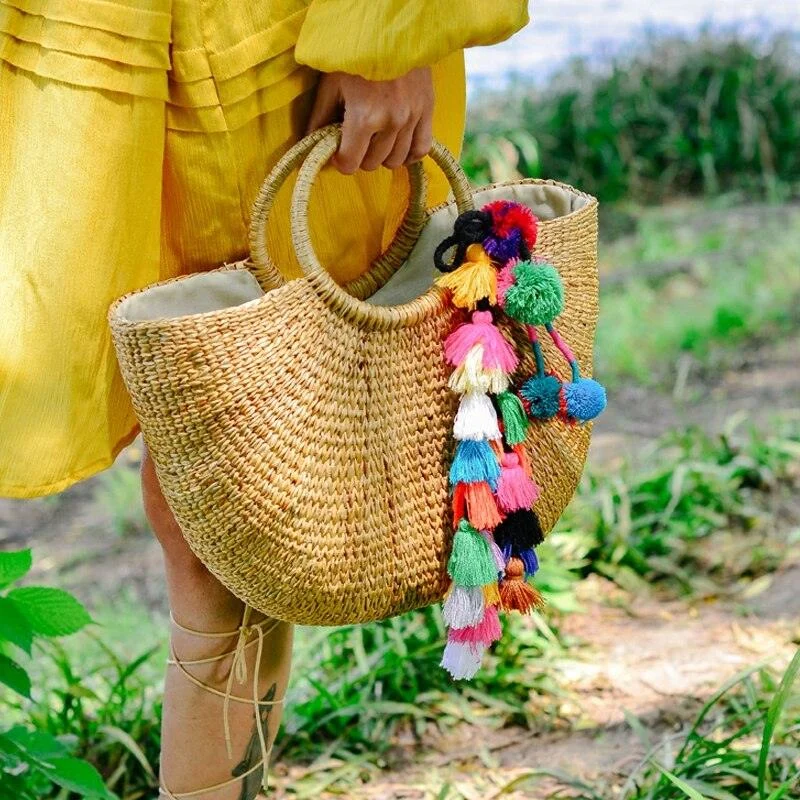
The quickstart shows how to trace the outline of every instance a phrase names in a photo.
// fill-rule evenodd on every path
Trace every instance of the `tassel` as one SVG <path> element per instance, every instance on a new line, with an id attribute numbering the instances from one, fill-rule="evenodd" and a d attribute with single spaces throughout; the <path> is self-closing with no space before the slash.
<path id="1" fill-rule="evenodd" d="M 530 577 L 536 574 L 539 569 L 539 564 L 538 557 L 534 549 L 527 549 L 521 551 L 518 555 L 519 558 L 523 563 L 526 576 Z"/>
<path id="2" fill-rule="evenodd" d="M 445 601 L 443 609 L 443 618 L 446 625 L 452 629 L 460 629 L 478 624 L 484 618 L 485 602 L 485 591 L 479 587 L 468 588 L 453 585 Z"/>
<path id="3" fill-rule="evenodd" d="M 454 306 L 464 309 L 474 310 L 481 300 L 488 300 L 489 304 L 494 306 L 497 302 L 497 270 L 481 245 L 472 243 L 467 249 L 466 255 L 467 259 L 461 266 L 451 272 L 447 272 L 437 279 L 438 285 L 452 292 L 451 300 Z"/>
<path id="4" fill-rule="evenodd" d="M 500 467 L 496 456 L 490 445 L 484 441 L 475 441 L 470 439 L 459 442 L 450 471 L 450 485 L 454 486 L 460 483 L 473 483 L 488 482 L 493 489 L 500 475 Z"/>
<path id="5" fill-rule="evenodd" d="M 485 606 L 499 606 L 501 602 L 498 585 L 496 582 L 491 584 L 488 584 L 482 588 L 483 599 Z"/>
<path id="6" fill-rule="evenodd" d="M 488 543 L 497 567 L 498 573 L 502 574 L 505 570 L 507 560 L 502 551 L 495 541 L 494 536 L 488 531 L 484 531 L 482 532 Z"/>
<path id="7" fill-rule="evenodd" d="M 503 611 L 517 611 L 523 614 L 527 614 L 534 609 L 541 609 L 545 604 L 543 597 L 535 588 L 524 580 L 524 565 L 520 559 L 512 558 L 508 564 L 505 578 L 500 584 L 499 589 Z"/>
<path id="8" fill-rule="evenodd" d="M 497 486 L 497 503 L 504 512 L 512 512 L 524 509 L 530 509 L 538 499 L 540 491 L 538 487 L 520 465 L 519 458 L 515 453 L 507 453 L 503 455 L 501 474 Z"/>
<path id="9" fill-rule="evenodd" d="M 449 631 L 448 641 L 454 643 L 482 645 L 486 647 L 502 638 L 502 633 L 497 606 L 490 605 L 485 608 L 484 618 L 476 625 L 461 629 Z"/>
<path id="10" fill-rule="evenodd" d="M 483 365 L 483 346 L 479 344 L 474 346 L 469 352 L 464 362 L 457 367 L 452 373 L 448 383 L 451 390 L 458 394 L 477 393 L 487 393 L 498 394 L 507 390 L 510 385 L 508 375 L 500 369 L 485 369 Z"/>
<path id="11" fill-rule="evenodd" d="M 510 392 L 503 392 L 496 397 L 503 421 L 504 437 L 508 445 L 512 446 L 520 443 L 525 440 L 529 424 L 527 415 L 521 401 L 517 395 Z"/>
<path id="12" fill-rule="evenodd" d="M 515 552 L 534 548 L 543 542 L 544 536 L 537 516 L 533 511 L 524 509 L 509 513 L 502 522 L 495 530 L 495 539 L 498 545 L 504 549 L 509 543 Z"/>
<path id="13" fill-rule="evenodd" d="M 448 641 L 440 665 L 456 680 L 470 680 L 476 675 L 480 668 L 483 655 L 485 649 L 481 645 L 463 644 Z"/>
<path id="14" fill-rule="evenodd" d="M 498 328 L 494 325 L 491 311 L 476 311 L 472 316 L 472 321 L 459 326 L 445 341 L 445 357 L 448 363 L 454 366 L 459 366 L 465 361 L 471 349 L 478 344 L 483 345 L 483 368 L 488 369 L 499 369 L 508 374 L 513 373 L 517 368 L 519 360 L 513 345 L 508 342 Z"/>
<path id="15" fill-rule="evenodd" d="M 487 394 L 469 393 L 462 397 L 454 425 L 454 437 L 458 440 L 496 440 L 501 438 L 497 414 L 490 398 Z"/>
<path id="16" fill-rule="evenodd" d="M 518 457 L 520 461 L 520 465 L 526 473 L 527 475 L 532 476 L 532 467 L 525 445 L 521 443 L 512 447 L 512 450 Z"/>
<path id="17" fill-rule="evenodd" d="M 448 572 L 455 585 L 463 587 L 481 587 L 496 581 L 497 577 L 496 565 L 487 541 L 478 531 L 465 520 L 461 520 L 454 538 L 452 551 L 448 564 Z"/>
<path id="18" fill-rule="evenodd" d="M 478 530 L 494 530 L 502 521 L 502 517 L 499 513 L 495 499 L 489 484 L 485 482 L 467 484 L 466 493 L 467 515 L 469 522 Z"/>
<path id="19" fill-rule="evenodd" d="M 468 484 L 460 483 L 455 485 L 451 502 L 453 513 L 453 527 L 457 528 L 459 522 L 467 516 L 466 509 L 466 488 Z"/>

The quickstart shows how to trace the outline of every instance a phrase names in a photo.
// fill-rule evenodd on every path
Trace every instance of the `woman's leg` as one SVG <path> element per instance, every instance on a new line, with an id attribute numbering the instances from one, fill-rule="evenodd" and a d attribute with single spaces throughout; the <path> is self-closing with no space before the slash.
<path id="1" fill-rule="evenodd" d="M 257 768 L 245 777 L 237 778 L 260 763 L 262 750 L 253 704 L 233 701 L 228 704 L 231 753 L 228 757 L 224 721 L 224 699 L 194 683 L 176 663 L 168 667 L 165 688 L 162 730 L 161 769 L 162 786 L 175 796 L 232 781 L 228 786 L 195 796 L 200 800 L 254 800 L 261 785 L 262 770 Z M 214 578 L 189 549 L 159 487 L 151 459 L 145 454 L 142 467 L 143 495 L 148 518 L 163 549 L 170 608 L 176 625 L 171 625 L 172 654 L 197 681 L 225 694 L 234 656 L 191 666 L 188 662 L 209 659 L 235 650 L 238 637 L 206 638 L 186 632 L 182 628 L 204 633 L 235 632 L 242 622 L 244 606 Z M 261 700 L 283 699 L 290 669 L 292 626 L 267 620 L 260 626 L 265 633 L 257 694 Z M 253 676 L 258 647 L 257 632 L 253 630 L 246 651 L 246 680 L 238 669 L 232 681 L 232 695 L 247 698 L 253 697 Z M 262 704 L 260 714 L 265 741 L 270 744 L 279 726 L 282 705 Z M 262 621 L 264 617 L 254 616 L 250 623 Z"/>

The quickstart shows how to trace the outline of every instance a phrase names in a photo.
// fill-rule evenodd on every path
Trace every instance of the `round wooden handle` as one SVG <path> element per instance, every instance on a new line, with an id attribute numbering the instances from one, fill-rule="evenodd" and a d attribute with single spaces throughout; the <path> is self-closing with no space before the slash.
<path id="1" fill-rule="evenodd" d="M 308 217 L 308 207 L 312 185 L 321 169 L 337 151 L 339 140 L 338 136 L 322 136 L 305 158 L 295 186 L 292 201 L 291 226 L 293 243 L 298 260 L 305 274 L 323 300 L 341 316 L 365 328 L 383 330 L 414 325 L 442 306 L 443 293 L 435 286 L 425 294 L 405 304 L 394 306 L 378 306 L 365 302 L 338 285 L 320 262 L 311 244 Z M 459 213 L 474 209 L 473 196 L 467 179 L 453 155 L 440 142 L 435 142 L 429 155 L 445 174 L 452 188 Z M 418 231 L 408 238 L 407 256 L 418 237 Z M 402 232 L 397 238 L 407 235 Z M 405 241 L 402 250 L 407 249 Z"/>
<path id="2" fill-rule="evenodd" d="M 268 291 L 284 284 L 286 280 L 270 256 L 267 247 L 266 226 L 280 188 L 289 176 L 307 157 L 316 145 L 324 141 L 329 142 L 336 150 L 341 137 L 341 125 L 331 125 L 314 132 L 295 144 L 280 160 L 269 174 L 260 188 L 252 209 L 249 232 L 250 262 L 249 267 L 264 290 Z M 409 205 L 404 218 L 392 242 L 386 250 L 363 275 L 347 284 L 345 288 L 349 294 L 362 299 L 380 288 L 406 259 L 414 245 L 425 222 L 427 190 L 424 170 L 420 164 L 414 164 L 409 169 L 410 194 Z"/>

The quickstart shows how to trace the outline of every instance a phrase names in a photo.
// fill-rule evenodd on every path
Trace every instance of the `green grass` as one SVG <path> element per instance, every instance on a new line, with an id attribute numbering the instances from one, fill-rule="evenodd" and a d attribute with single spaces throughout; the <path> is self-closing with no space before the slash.
<path id="1" fill-rule="evenodd" d="M 669 434 L 656 443 L 637 465 L 621 464 L 609 472 L 589 472 L 558 527 L 566 541 L 586 554 L 584 572 L 598 572 L 632 591 L 642 591 L 656 584 L 669 591 L 684 594 L 737 591 L 740 583 L 775 570 L 797 543 L 797 536 L 775 513 L 780 504 L 799 490 L 796 465 L 800 459 L 800 425 L 796 420 L 774 421 L 774 431 L 768 435 L 733 428 L 718 436 L 709 436 L 697 429 Z"/>
<path id="2" fill-rule="evenodd" d="M 797 254 L 800 250 L 800 210 L 767 206 L 729 210 L 723 213 L 695 203 L 641 213 L 635 234 L 601 246 L 602 310 L 596 344 L 596 373 L 611 387 L 630 382 L 653 386 L 670 386 L 675 382 L 680 359 L 687 359 L 696 369 L 715 370 L 734 365 L 765 342 L 795 335 L 800 327 L 800 271 Z"/>
<path id="3" fill-rule="evenodd" d="M 522 80 L 498 94 L 486 94 L 473 104 L 463 163 L 478 184 L 519 176 L 546 177 L 564 180 L 608 201 L 631 200 L 650 202 L 680 194 L 701 192 L 707 195 L 733 190 L 778 197 L 800 180 L 800 116 L 800 69 L 796 47 L 788 36 L 765 43 L 732 37 L 687 39 L 664 35 L 644 42 L 631 54 L 597 66 L 576 60 L 539 90 Z"/>

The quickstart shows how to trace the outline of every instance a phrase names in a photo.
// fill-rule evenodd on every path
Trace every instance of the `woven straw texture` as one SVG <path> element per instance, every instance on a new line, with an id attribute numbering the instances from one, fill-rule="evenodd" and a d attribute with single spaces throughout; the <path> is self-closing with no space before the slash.
<path id="1" fill-rule="evenodd" d="M 448 584 L 446 565 L 452 537 L 447 480 L 452 451 L 451 432 L 457 399 L 447 386 L 449 371 L 442 357 L 442 342 L 459 319 L 437 288 L 400 307 L 373 306 L 360 300 L 385 283 L 404 261 L 425 221 L 421 170 L 412 170 L 412 201 L 398 240 L 368 275 L 344 289 L 335 284 L 313 254 L 305 215 L 312 179 L 337 147 L 337 131 L 323 130 L 296 146 L 271 173 L 253 212 L 252 263 L 235 266 L 251 269 L 267 293 L 253 302 L 206 313 L 139 321 L 126 318 L 124 297 L 111 308 L 110 319 L 119 361 L 166 497 L 193 551 L 234 594 L 269 616 L 298 624 L 327 625 L 368 622 L 441 601 Z M 586 203 L 568 215 L 541 222 L 536 250 L 557 265 L 565 285 L 566 308 L 557 325 L 574 350 L 586 375 L 590 375 L 597 313 L 597 206 L 593 198 L 554 183 Z M 586 459 L 591 427 L 552 421 L 532 424 L 527 442 L 542 495 L 536 506 L 544 531 L 551 529 L 574 492 Z M 293 205 L 293 236 L 306 277 L 285 283 L 268 257 L 260 234 L 277 187 L 303 158 Z M 451 180 L 460 211 L 471 203 L 466 180 L 450 155 L 437 147 L 432 154 Z M 557 350 L 543 340 L 548 366 L 564 372 Z M 533 358 L 525 357 L 519 376 L 533 372 Z M 526 353 L 525 334 L 508 328 Z"/>

